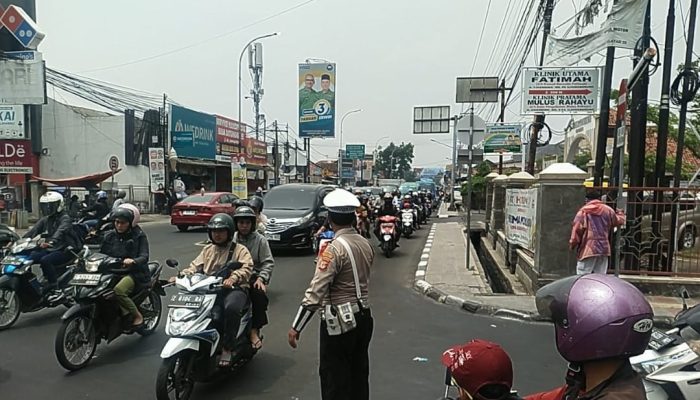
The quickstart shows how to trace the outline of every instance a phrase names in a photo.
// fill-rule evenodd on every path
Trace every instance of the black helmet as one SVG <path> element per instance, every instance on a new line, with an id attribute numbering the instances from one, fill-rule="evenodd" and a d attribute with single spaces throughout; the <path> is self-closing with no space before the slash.
<path id="1" fill-rule="evenodd" d="M 262 198 L 258 196 L 253 196 L 248 202 L 249 206 L 259 213 L 262 212 L 264 206 L 264 202 Z"/>
<path id="2" fill-rule="evenodd" d="M 209 238 L 213 243 L 211 235 L 211 230 L 219 230 L 224 229 L 228 231 L 228 237 L 227 241 L 231 239 L 235 230 L 235 224 L 233 218 L 229 215 L 225 213 L 218 213 L 213 216 L 209 221 L 207 225 L 207 230 Z"/>
<path id="3" fill-rule="evenodd" d="M 130 227 L 133 225 L 134 219 L 134 213 L 130 210 L 128 208 L 122 207 L 118 207 L 116 210 L 111 213 L 111 218 L 113 221 L 119 219 L 120 219 L 124 220 L 128 222 Z"/>
<path id="4" fill-rule="evenodd" d="M 126 198 L 127 194 L 125 190 L 119 190 L 118 195 L 117 193 L 117 198 L 122 199 Z"/>
<path id="5" fill-rule="evenodd" d="M 249 206 L 249 204 L 247 200 L 241 199 L 237 199 L 233 201 L 233 204 L 236 208 L 245 206 Z"/>
<path id="6" fill-rule="evenodd" d="M 246 206 L 242 206 L 238 208 L 237 208 L 234 213 L 233 219 L 236 223 L 240 219 L 245 219 L 245 218 L 253 220 L 253 224 L 257 219 L 257 217 L 254 211 L 251 207 Z"/>

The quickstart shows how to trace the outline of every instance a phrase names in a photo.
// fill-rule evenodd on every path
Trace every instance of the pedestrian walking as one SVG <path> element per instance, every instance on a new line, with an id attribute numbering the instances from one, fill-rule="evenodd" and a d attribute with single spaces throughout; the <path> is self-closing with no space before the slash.
<path id="1" fill-rule="evenodd" d="M 610 234 L 614 227 L 622 226 L 625 221 L 625 214 L 620 210 L 616 211 L 601 201 L 601 193 L 596 190 L 586 193 L 586 203 L 577 213 L 574 219 L 569 244 L 571 249 L 577 251 L 577 275 L 593 273 L 607 274 L 609 256 L 611 255 Z"/>
<path id="2" fill-rule="evenodd" d="M 367 240 L 356 232 L 352 227 L 359 201 L 348 191 L 337 189 L 325 196 L 324 203 L 328 210 L 328 219 L 336 237 L 324 250 L 317 262 L 314 276 L 288 333 L 288 343 L 295 349 L 301 333 L 316 311 L 320 311 L 320 364 L 319 368 L 322 400 L 363 400 L 369 398 L 369 355 L 368 350 L 373 330 L 373 319 L 370 311 L 368 286 L 370 271 L 374 258 L 374 250 Z"/>

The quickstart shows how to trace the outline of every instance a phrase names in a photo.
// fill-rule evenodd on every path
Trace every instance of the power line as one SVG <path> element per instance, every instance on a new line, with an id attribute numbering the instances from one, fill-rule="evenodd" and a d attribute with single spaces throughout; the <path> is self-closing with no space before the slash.
<path id="1" fill-rule="evenodd" d="M 471 70 L 470 75 L 473 75 L 474 70 L 476 63 L 479 54 L 485 28 L 487 24 L 488 20 L 489 12 L 490 12 L 491 0 L 489 0 L 487 7 L 485 18 L 482 27 L 478 43 L 476 52 L 474 57 L 473 64 Z"/>

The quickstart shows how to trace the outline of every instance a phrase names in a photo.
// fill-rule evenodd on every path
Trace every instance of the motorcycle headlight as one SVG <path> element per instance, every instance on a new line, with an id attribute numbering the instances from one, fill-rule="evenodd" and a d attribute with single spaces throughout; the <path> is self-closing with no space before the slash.
<path id="1" fill-rule="evenodd" d="M 171 336 L 177 336 L 181 335 L 185 332 L 187 328 L 187 324 L 183 322 L 177 322 L 171 321 L 168 325 L 166 331 L 167 329 L 167 334 Z"/>
<path id="2" fill-rule="evenodd" d="M 189 321 L 196 318 L 200 314 L 200 309 L 193 309 L 175 308 L 170 310 L 170 316 L 171 321 L 176 322 L 184 322 Z"/>
<path id="3" fill-rule="evenodd" d="M 98 272 L 100 263 L 103 260 L 98 260 L 94 261 L 86 261 L 85 264 L 85 268 L 86 272 Z"/>
<path id="4" fill-rule="evenodd" d="M 3 268 L 3 273 L 6 274 L 10 274 L 15 272 L 16 268 L 16 266 L 14 265 L 5 265 Z"/>
<path id="5" fill-rule="evenodd" d="M 643 377 L 653 373 L 662 367 L 676 360 L 679 360 L 694 352 L 689 348 L 676 353 L 672 354 L 651 360 L 645 361 L 633 367 Z"/>
<path id="6" fill-rule="evenodd" d="M 391 235 L 384 235 L 383 237 L 385 241 L 387 241 L 391 240 Z"/>

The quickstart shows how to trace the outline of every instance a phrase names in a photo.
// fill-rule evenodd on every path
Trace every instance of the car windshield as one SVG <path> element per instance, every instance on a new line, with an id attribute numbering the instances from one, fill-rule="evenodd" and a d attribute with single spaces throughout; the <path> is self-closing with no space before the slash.
<path id="1" fill-rule="evenodd" d="M 207 203 L 211 202 L 214 197 L 214 195 L 206 194 L 204 195 L 198 194 L 194 195 L 192 195 L 187 197 L 182 201 L 185 203 Z"/>
<path id="2" fill-rule="evenodd" d="M 294 210 L 304 210 L 313 208 L 315 204 L 316 192 L 315 190 L 300 188 L 284 188 L 280 187 L 271 190 L 264 198 L 265 204 L 265 209 Z"/>

